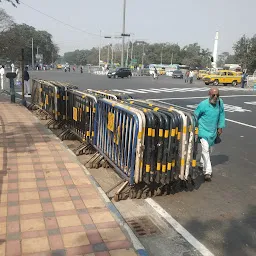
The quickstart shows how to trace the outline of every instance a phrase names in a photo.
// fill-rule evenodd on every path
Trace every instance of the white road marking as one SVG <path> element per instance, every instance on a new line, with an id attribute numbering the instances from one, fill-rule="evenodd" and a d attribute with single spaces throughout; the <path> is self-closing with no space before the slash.
<path id="1" fill-rule="evenodd" d="M 204 256 L 214 256 L 214 254 L 212 253 L 201 243 L 191 234 L 182 226 L 169 214 L 157 203 L 152 199 L 151 198 L 147 198 L 145 201 L 163 218 L 180 234 L 196 249 Z"/>
<path id="2" fill-rule="evenodd" d="M 252 112 L 251 110 L 243 109 L 242 107 L 231 105 L 225 103 L 224 106 L 224 110 L 227 112 L 232 112 L 230 113 L 237 112 Z M 198 104 L 195 104 L 191 105 L 187 105 L 188 108 L 195 109 L 197 108 Z"/>
<path id="3" fill-rule="evenodd" d="M 116 89 L 111 90 L 114 91 L 124 93 L 129 93 L 127 91 Z M 130 94 L 134 94 L 134 92 L 130 92 Z"/>
<path id="4" fill-rule="evenodd" d="M 152 99 L 148 99 L 151 100 L 157 101 L 166 100 L 171 100 L 180 99 L 178 100 L 183 99 L 205 99 L 208 97 L 206 96 L 200 96 L 198 97 L 180 97 L 168 98 Z M 225 98 L 240 97 L 256 97 L 256 95 L 223 95 L 225 96 L 220 96 L 221 98 Z"/>
<path id="5" fill-rule="evenodd" d="M 244 102 L 245 104 L 252 105 L 256 105 L 256 101 L 252 101 L 254 102 Z"/>
<path id="6" fill-rule="evenodd" d="M 231 122 L 244 126 L 256 129 L 256 126 L 251 125 L 237 121 L 226 118 L 225 120 L 229 121 L 230 122 Z M 165 104 L 169 106 L 179 107 L 179 108 L 191 111 L 191 109 L 189 108 L 179 106 L 175 104 L 169 104 L 163 101 L 158 101 L 161 103 Z"/>
<path id="7" fill-rule="evenodd" d="M 189 87 L 183 88 L 179 87 L 180 88 L 154 88 L 146 89 L 148 88 L 143 89 L 143 88 L 135 90 L 136 89 L 123 89 L 121 90 L 117 89 L 113 89 L 113 91 L 116 91 L 124 93 L 131 93 L 129 94 L 138 93 L 143 93 L 141 94 L 148 93 L 157 93 L 157 91 L 166 92 L 192 92 L 207 91 L 211 88 L 207 87 Z M 245 91 L 245 89 L 237 87 L 220 87 L 219 90 L 222 91 Z"/>

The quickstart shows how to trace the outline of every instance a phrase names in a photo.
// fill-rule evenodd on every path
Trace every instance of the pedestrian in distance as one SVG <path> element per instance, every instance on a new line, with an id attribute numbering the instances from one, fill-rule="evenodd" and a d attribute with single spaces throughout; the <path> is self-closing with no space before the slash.
<path id="1" fill-rule="evenodd" d="M 5 68 L 4 70 L 5 66 L 4 65 L 0 65 L 0 80 L 1 90 L 4 90 L 4 82 Z"/>
<path id="2" fill-rule="evenodd" d="M 83 67 L 81 65 L 80 69 L 81 75 L 83 72 Z"/>
<path id="3" fill-rule="evenodd" d="M 154 67 L 154 72 L 153 77 L 154 79 L 158 79 L 158 73 L 156 67 Z"/>
<path id="4" fill-rule="evenodd" d="M 28 71 L 28 67 L 25 67 L 24 74 L 24 91 L 25 89 L 24 94 L 27 95 L 31 95 L 30 88 L 30 81 L 29 83 L 30 77 Z"/>
<path id="5" fill-rule="evenodd" d="M 189 73 L 189 79 L 191 85 L 193 83 L 194 73 L 192 69 Z"/>
<path id="6" fill-rule="evenodd" d="M 188 83 L 189 79 L 189 73 L 190 73 L 188 69 L 185 74 L 185 83 Z"/>
<path id="7" fill-rule="evenodd" d="M 202 147 L 202 153 L 199 165 L 199 169 L 203 170 L 205 181 L 211 181 L 212 175 L 212 167 L 210 157 L 210 153 L 212 153 L 213 148 L 214 144 L 217 144 L 221 142 L 220 136 L 222 133 L 222 129 L 225 128 L 225 116 L 224 105 L 223 101 L 220 97 L 218 88 L 214 87 L 209 90 L 209 98 L 201 102 L 197 107 L 194 113 L 198 119 L 199 137 L 200 142 Z"/>
<path id="8" fill-rule="evenodd" d="M 247 81 L 247 75 L 246 71 L 243 71 L 241 82 L 241 88 L 244 88 Z"/>

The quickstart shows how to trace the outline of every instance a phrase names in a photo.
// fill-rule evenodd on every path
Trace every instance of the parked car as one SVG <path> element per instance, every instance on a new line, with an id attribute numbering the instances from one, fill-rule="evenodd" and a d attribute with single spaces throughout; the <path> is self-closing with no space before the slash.
<path id="1" fill-rule="evenodd" d="M 131 69 L 127 68 L 117 68 L 115 71 L 111 72 L 110 72 L 107 74 L 108 78 L 119 78 L 117 77 L 125 78 L 123 77 L 131 78 L 132 76 L 132 74 Z"/>
<path id="2" fill-rule="evenodd" d="M 181 70 L 175 70 L 174 72 L 173 70 L 172 78 L 178 78 L 183 79 L 183 74 Z"/>
<path id="3" fill-rule="evenodd" d="M 228 70 L 223 70 L 216 73 L 217 74 L 208 75 L 203 77 L 203 81 L 204 81 L 206 85 L 212 84 L 215 86 L 222 84 L 224 85 L 231 84 L 234 86 L 242 82 L 241 81 L 242 76 L 237 74 L 237 72 Z"/>
<path id="4" fill-rule="evenodd" d="M 141 76 L 150 76 L 150 72 L 149 68 L 143 68 L 145 69 L 141 69 Z"/>

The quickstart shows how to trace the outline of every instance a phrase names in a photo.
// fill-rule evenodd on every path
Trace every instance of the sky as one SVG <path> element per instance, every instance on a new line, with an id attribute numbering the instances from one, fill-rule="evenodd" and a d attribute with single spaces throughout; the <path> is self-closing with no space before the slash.
<path id="1" fill-rule="evenodd" d="M 250 37 L 256 34 L 255 25 L 255 20 L 256 0 L 183 0 L 179 1 L 175 0 L 126 0 L 126 33 L 131 33 L 131 40 L 143 40 L 149 43 L 162 42 L 177 43 L 182 46 L 188 44 L 198 42 L 203 48 L 209 48 L 212 52 L 216 30 L 219 30 L 219 44 L 218 53 L 225 51 L 232 52 L 232 45 L 244 34 Z M 39 30 L 45 30 L 52 34 L 54 42 L 58 44 L 61 54 L 68 51 L 73 51 L 76 49 L 89 49 L 100 44 L 105 45 L 109 43 L 109 39 L 104 39 L 103 36 L 116 35 L 120 35 L 122 31 L 123 9 L 123 0 L 21 0 L 21 4 L 16 9 L 9 3 L 0 2 L 0 7 L 4 8 L 8 14 L 12 16 L 17 23 L 25 23 L 34 27 Z M 28 5 L 39 11 L 78 29 L 73 29 L 46 16 L 28 7 Z M 114 39 L 117 44 L 121 39 Z M 100 37 L 100 31 L 102 31 L 102 37 Z"/>

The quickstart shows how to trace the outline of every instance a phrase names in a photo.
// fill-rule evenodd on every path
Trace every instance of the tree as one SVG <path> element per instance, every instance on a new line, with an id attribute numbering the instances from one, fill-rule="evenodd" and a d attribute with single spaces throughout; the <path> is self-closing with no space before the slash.
<path id="1" fill-rule="evenodd" d="M 7 30 L 12 26 L 14 25 L 14 21 L 13 21 L 12 17 L 7 14 L 4 9 L 0 8 L 0 33 Z"/>
<path id="2" fill-rule="evenodd" d="M 20 4 L 20 0 L 2 0 L 10 3 L 15 7 L 17 7 L 18 4 Z M 0 0 L 1 3 L 3 1 L 1 0 Z"/>
<path id="3" fill-rule="evenodd" d="M 36 52 L 36 48 L 39 47 L 39 53 L 43 54 L 44 63 L 51 63 L 57 59 L 59 50 L 58 46 L 53 43 L 52 39 L 52 35 L 45 31 L 37 31 L 34 27 L 24 24 L 15 24 L 7 30 L 0 33 L 0 54 L 3 58 L 8 59 L 14 62 L 20 60 L 21 49 L 24 48 L 25 58 L 25 64 L 31 64 L 32 56 L 32 37 L 34 40 L 34 53 Z"/>
<path id="4" fill-rule="evenodd" d="M 249 72 L 254 72 L 254 71 L 256 68 L 256 35 L 255 35 L 251 38 L 249 38 L 244 35 L 233 45 L 235 59 L 237 63 L 241 64 L 243 69 L 248 69 Z"/>

